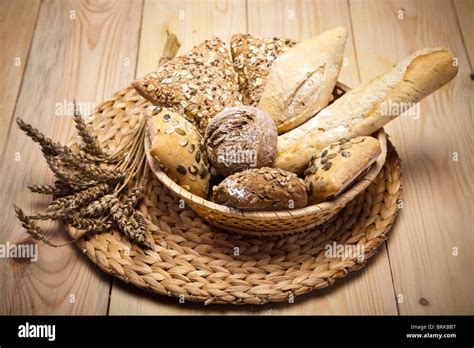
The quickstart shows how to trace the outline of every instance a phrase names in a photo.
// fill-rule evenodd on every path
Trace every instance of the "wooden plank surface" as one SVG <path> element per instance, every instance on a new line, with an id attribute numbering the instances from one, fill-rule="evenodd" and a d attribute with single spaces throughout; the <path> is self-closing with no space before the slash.
<path id="1" fill-rule="evenodd" d="M 14 0 L 1 0 L 0 5 L 0 74 L 1 78 L 0 89 L 0 121 L 2 125 L 0 128 L 0 154 L 3 153 L 5 143 L 20 88 L 21 82 L 25 68 L 39 10 L 40 0 L 29 0 L 21 2 Z"/>
<path id="2" fill-rule="evenodd" d="M 361 270 L 337 282 L 334 286 L 296 298 L 294 304 L 273 304 L 265 306 L 205 306 L 201 304 L 179 303 L 178 299 L 150 294 L 111 278 L 97 268 L 73 246 L 55 249 L 40 244 L 38 262 L 0 258 L 0 314 L 169 314 L 173 315 L 212 314 L 403 314 L 474 314 L 472 239 L 472 128 L 473 92 L 470 77 L 473 56 L 472 25 L 473 2 L 469 0 L 380 0 L 206 1 L 86 1 L 28 0 L 20 1 L 0 0 L 0 57 L 1 61 L 0 106 L 2 124 L 7 124 L 15 117 L 22 117 L 56 139 L 65 141 L 73 131 L 71 117 L 61 116 L 75 97 L 86 110 L 135 78 L 155 69 L 162 51 L 167 30 L 175 32 L 182 43 L 181 53 L 210 36 L 218 36 L 227 41 L 233 33 L 244 32 L 266 36 L 285 36 L 300 40 L 338 25 L 346 25 L 349 35 L 340 80 L 353 87 L 381 73 L 413 51 L 427 45 L 443 45 L 452 49 L 459 61 L 459 73 L 454 82 L 423 101 L 420 107 L 420 118 L 401 117 L 386 128 L 402 158 L 404 177 L 404 207 L 389 236 L 388 244 Z M 41 209 L 51 198 L 28 194 L 24 184 L 51 182 L 51 176 L 36 146 L 14 126 L 7 135 L 6 127 L 0 129 L 0 143 L 3 159 L 0 174 L 4 179 L 0 196 L 4 209 L 0 214 L 3 228 L 0 232 L 0 243 L 32 242 L 17 225 L 11 208 L 14 202 L 31 212 Z M 66 240 L 62 227 L 46 224 L 54 241 Z M 13 69 L 9 65 L 16 56 L 22 58 L 20 67 Z M 396 303 L 396 295 L 403 295 L 403 303 Z M 453 161 L 453 153 L 457 153 L 459 161 Z"/>
<path id="3" fill-rule="evenodd" d="M 410 116 L 401 117 L 388 125 L 387 130 L 401 155 L 404 175 L 404 204 L 396 229 L 388 240 L 388 246 L 396 293 L 403 296 L 403 303 L 399 303 L 400 314 L 472 314 L 474 310 L 472 238 L 472 132 L 473 127 L 472 116 L 472 83 L 469 79 L 470 70 L 468 60 L 457 24 L 454 9 L 451 2 L 442 0 L 424 1 L 381 1 L 375 2 L 351 0 L 350 4 L 354 30 L 355 44 L 360 66 L 361 80 L 366 81 L 383 72 L 405 56 L 425 46 L 439 45 L 449 47 L 459 60 L 459 72 L 454 81 L 421 102 L 419 118 Z M 459 157 L 459 161 L 453 161 L 455 151 Z M 458 249 L 458 256 L 453 255 L 454 248 Z"/>
<path id="4" fill-rule="evenodd" d="M 21 117 L 36 126 L 55 139 L 66 142 L 73 130 L 72 117 L 68 116 L 68 107 L 75 97 L 85 109 L 126 85 L 134 77 L 142 4 L 139 0 L 131 2 L 120 2 L 42 1 L 29 58 L 15 112 L 15 117 Z M 1 259 L 0 264 L 0 297 L 0 314 L 105 314 L 107 310 L 110 280 L 82 255 L 76 247 L 71 245 L 61 248 L 53 248 L 40 244 L 37 262 L 20 261 L 15 259 Z M 15 127 L 11 129 L 6 146 L 0 174 L 3 178 L 1 201 L 4 208 L 0 214 L 3 225 L 0 234 L 0 243 L 15 243 L 24 241 L 35 244 L 17 224 L 12 207 L 15 202 L 28 212 L 39 210 L 50 201 L 50 197 L 41 197 L 29 193 L 24 186 L 28 183 L 40 183 L 51 182 L 51 176 L 37 147 Z M 66 240 L 64 228 L 49 224 L 52 238 L 56 241 Z"/>
<path id="5" fill-rule="evenodd" d="M 473 69 L 474 55 L 474 26 L 473 22 L 474 18 L 474 1 L 470 0 L 453 0 L 460 28 L 462 34 L 463 42 L 467 50 L 468 56 L 470 63 L 471 69 L 471 73 L 474 73 Z"/>
<path id="6" fill-rule="evenodd" d="M 144 6 L 139 55 L 138 61 L 137 76 L 141 76 L 156 69 L 165 41 L 167 31 L 175 33 L 182 44 L 180 52 L 185 52 L 202 41 L 215 35 L 228 43 L 233 33 L 246 32 L 246 9 L 244 1 L 152 1 L 146 0 Z M 241 307 L 228 305 L 224 306 L 213 306 L 204 308 L 203 304 L 185 303 L 180 303 L 178 298 L 167 298 L 163 296 L 151 295 L 114 280 L 111 295 L 110 314 L 153 314 L 176 315 L 203 314 L 203 308 L 206 314 L 252 314 L 253 306 Z"/>

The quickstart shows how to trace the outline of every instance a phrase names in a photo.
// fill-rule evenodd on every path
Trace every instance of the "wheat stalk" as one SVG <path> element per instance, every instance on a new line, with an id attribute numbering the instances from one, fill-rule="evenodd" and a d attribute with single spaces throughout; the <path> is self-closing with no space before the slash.
<path id="1" fill-rule="evenodd" d="M 137 130 L 126 144 L 116 153 L 109 155 L 101 147 L 97 137 L 90 134 L 74 100 L 74 117 L 75 127 L 82 141 L 80 147 L 83 153 L 73 151 L 68 147 L 52 140 L 37 129 L 19 118 L 16 120 L 19 127 L 35 142 L 39 144 L 49 167 L 57 179 L 53 185 L 27 185 L 31 192 L 46 194 L 52 194 L 54 199 L 44 212 L 27 216 L 21 209 L 15 206 L 16 215 L 22 227 L 34 238 L 53 246 L 60 246 L 50 242 L 40 227 L 36 226 L 32 220 L 58 220 L 80 230 L 75 241 L 88 233 L 99 233 L 107 231 L 115 227 L 134 242 L 145 248 L 153 248 L 152 243 L 146 239 L 147 225 L 145 218 L 136 208 L 142 195 L 144 178 L 146 174 L 146 162 L 144 146 L 145 118 L 140 118 Z M 161 63 L 173 58 L 180 45 L 175 35 L 169 33 Z M 105 169 L 100 165 L 109 165 Z"/>

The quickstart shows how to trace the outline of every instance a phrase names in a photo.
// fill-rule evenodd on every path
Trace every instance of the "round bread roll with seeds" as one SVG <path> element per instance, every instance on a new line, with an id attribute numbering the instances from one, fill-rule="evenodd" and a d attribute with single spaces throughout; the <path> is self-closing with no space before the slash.
<path id="1" fill-rule="evenodd" d="M 317 204 L 333 198 L 346 190 L 350 185 L 364 174 L 377 159 L 381 152 L 381 147 L 377 139 L 369 136 L 360 136 L 350 140 L 344 139 L 330 145 L 323 149 L 324 150 L 313 157 L 308 168 L 304 171 L 305 179 L 305 184 L 307 188 L 309 204 Z"/>
<path id="2" fill-rule="evenodd" d="M 265 167 L 259 168 L 251 169 L 229 176 L 218 185 L 213 187 L 213 198 L 216 203 L 225 205 L 243 210 L 258 210 L 267 211 L 297 209 L 306 206 L 307 202 L 307 195 L 305 186 L 303 181 L 294 174 L 280 169 Z"/>
<path id="3" fill-rule="evenodd" d="M 238 106 L 240 107 L 227 108 L 211 119 L 205 134 L 205 143 L 208 156 L 210 162 L 220 175 L 227 176 L 251 168 L 258 168 L 271 165 L 276 155 L 277 139 L 277 132 L 276 127 L 271 117 L 255 107 L 247 106 Z"/>
<path id="4" fill-rule="evenodd" d="M 150 110 L 147 116 L 148 124 L 148 129 L 152 143 L 150 152 L 170 178 L 174 180 L 181 186 L 192 193 L 204 198 L 207 196 L 209 189 L 209 165 L 202 141 L 204 141 L 196 128 L 179 113 L 157 107 Z"/>

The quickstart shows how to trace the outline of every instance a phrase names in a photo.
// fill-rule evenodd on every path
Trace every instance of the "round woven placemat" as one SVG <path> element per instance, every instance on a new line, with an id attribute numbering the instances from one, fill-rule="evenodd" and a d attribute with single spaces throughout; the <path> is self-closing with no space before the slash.
<path id="1" fill-rule="evenodd" d="M 183 297 L 186 301 L 201 301 L 205 303 L 260 304 L 271 302 L 287 301 L 289 298 L 332 285 L 336 279 L 346 276 L 349 272 L 362 268 L 383 242 L 397 214 L 398 204 L 402 192 L 400 160 L 393 146 L 389 143 L 386 163 L 378 176 L 370 186 L 353 200 L 330 221 L 313 230 L 284 237 L 257 238 L 228 233 L 207 224 L 168 190 L 149 172 L 143 201 L 139 207 L 147 219 L 149 239 L 155 241 L 154 250 L 143 250 L 117 231 L 84 237 L 77 242 L 78 247 L 102 270 L 124 281 L 146 290 L 169 296 Z M 131 89 L 126 88 L 98 107 L 90 121 L 93 129 L 104 146 L 114 152 L 131 135 L 144 108 L 149 104 Z M 364 254 L 349 253 L 344 258 L 337 254 L 328 255 L 326 245 L 346 247 L 350 245 Z M 69 234 L 74 237 L 77 231 L 68 227 Z"/>

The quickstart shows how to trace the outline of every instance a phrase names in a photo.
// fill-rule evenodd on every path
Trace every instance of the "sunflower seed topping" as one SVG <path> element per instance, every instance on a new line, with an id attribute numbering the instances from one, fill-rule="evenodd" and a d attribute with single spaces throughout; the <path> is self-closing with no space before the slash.
<path id="1" fill-rule="evenodd" d="M 183 129 L 179 128 L 177 128 L 175 129 L 176 133 L 177 133 L 184 136 L 185 134 L 186 136 L 186 133 Z"/>
<path id="2" fill-rule="evenodd" d="M 179 173 L 183 175 L 186 175 L 187 171 L 185 167 L 181 165 L 178 165 L 176 169 L 178 172 Z"/>

